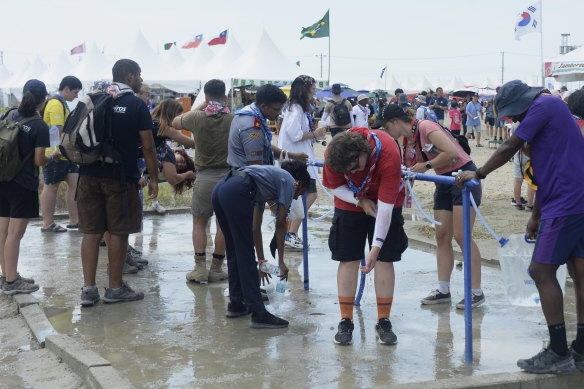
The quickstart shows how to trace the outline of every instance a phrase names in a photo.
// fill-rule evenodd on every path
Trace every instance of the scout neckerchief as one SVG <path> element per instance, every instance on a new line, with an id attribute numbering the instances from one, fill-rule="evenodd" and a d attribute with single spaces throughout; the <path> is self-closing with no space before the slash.
<path id="1" fill-rule="evenodd" d="M 412 160 L 412 166 L 416 164 L 417 162 L 417 157 L 415 147 L 416 149 L 416 132 L 418 125 L 418 120 L 415 120 L 411 122 L 413 137 L 413 143 L 411 148 Z M 408 144 L 407 139 L 404 135 L 403 140 L 403 161 L 405 164 L 407 160 L 406 152 L 407 154 Z"/>
<path id="2" fill-rule="evenodd" d="M 230 110 L 223 104 L 219 102 L 211 101 L 210 100 L 208 104 L 204 109 L 204 113 L 205 111 L 206 116 L 211 116 L 216 114 L 220 112 L 225 113 L 230 113 Z"/>
<path id="3" fill-rule="evenodd" d="M 354 185 L 349 175 L 344 173 L 344 177 L 350 190 L 354 193 L 355 198 L 360 199 L 364 197 L 367 192 L 371 182 L 372 175 L 376 166 L 378 159 L 382 146 L 380 141 L 375 133 L 369 130 L 367 138 L 368 142 L 369 142 L 372 136 L 375 142 L 375 149 L 371 152 L 369 161 L 371 165 L 368 173 L 361 185 L 358 188 Z"/>
<path id="4" fill-rule="evenodd" d="M 115 82 L 117 83 L 112 83 L 107 89 L 107 93 L 110 94 L 115 100 L 117 97 L 121 97 L 121 95 L 129 93 L 130 94 L 135 95 L 135 93 L 131 87 L 125 84 L 120 82 Z"/>
<path id="5" fill-rule="evenodd" d="M 313 120 L 311 114 L 307 111 L 305 114 L 308 120 L 309 127 L 309 131 L 312 132 L 314 131 L 314 125 Z M 315 143 L 316 141 L 316 139 L 314 137 L 312 140 L 311 138 L 311 143 Z"/>
<path id="6" fill-rule="evenodd" d="M 235 112 L 235 115 L 242 115 L 253 116 L 259 120 L 264 131 L 265 137 L 268 141 L 264 143 L 264 153 L 265 161 L 267 165 L 274 165 L 274 158 L 271 147 L 272 135 L 266 120 L 261 111 L 256 105 L 257 104 L 253 103 L 240 109 Z"/>

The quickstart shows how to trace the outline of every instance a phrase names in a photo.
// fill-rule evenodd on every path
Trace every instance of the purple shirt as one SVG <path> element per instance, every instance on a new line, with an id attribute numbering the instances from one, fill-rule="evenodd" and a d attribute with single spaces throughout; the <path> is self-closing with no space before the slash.
<path id="1" fill-rule="evenodd" d="M 584 157 L 584 138 L 576 122 L 565 103 L 561 99 L 551 96 L 544 95 L 536 99 L 530 106 L 526 116 L 515 131 L 515 135 L 529 143 L 531 150 L 531 160 L 538 189 L 536 193 L 538 203 L 542 212 L 542 220 L 584 213 Z"/>

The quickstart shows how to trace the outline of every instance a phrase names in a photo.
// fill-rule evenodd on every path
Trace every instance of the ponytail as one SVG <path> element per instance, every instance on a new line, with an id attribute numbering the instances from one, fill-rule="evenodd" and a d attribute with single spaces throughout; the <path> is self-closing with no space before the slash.
<path id="1" fill-rule="evenodd" d="M 40 97 L 35 96 L 32 92 L 28 91 L 23 94 L 22 101 L 18 108 L 18 113 L 24 118 L 30 117 L 35 115 L 37 108 L 45 98 L 45 96 Z"/>

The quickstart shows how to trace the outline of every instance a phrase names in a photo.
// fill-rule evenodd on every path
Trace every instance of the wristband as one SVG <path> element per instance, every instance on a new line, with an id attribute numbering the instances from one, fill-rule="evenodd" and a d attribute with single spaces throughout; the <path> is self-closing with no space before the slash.
<path id="1" fill-rule="evenodd" d="M 481 173 L 480 168 L 478 168 L 475 172 L 475 173 L 480 180 L 484 179 L 487 177 Z"/>

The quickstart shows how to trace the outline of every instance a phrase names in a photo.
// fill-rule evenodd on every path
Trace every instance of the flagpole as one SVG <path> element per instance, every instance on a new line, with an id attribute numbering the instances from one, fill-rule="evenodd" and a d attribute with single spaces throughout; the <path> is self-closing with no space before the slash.
<path id="1" fill-rule="evenodd" d="M 541 30 L 540 35 L 540 45 L 541 65 L 542 85 L 545 89 L 545 77 L 544 68 L 543 47 L 543 8 L 542 3 L 543 5 L 543 0 L 541 0 L 540 7 L 540 26 Z"/>
<path id="2" fill-rule="evenodd" d="M 328 38 L 328 58 L 329 62 L 328 67 L 328 86 L 330 86 L 330 77 L 331 59 L 331 51 L 330 46 L 331 48 L 330 41 L 331 30 L 330 27 L 330 9 L 327 10 L 329 17 L 329 27 L 328 25 L 329 31 Z"/>
<path id="3" fill-rule="evenodd" d="M 384 88 L 386 92 L 387 90 L 387 72 L 388 74 L 387 69 L 387 63 L 386 63 L 384 75 L 385 75 L 385 86 Z"/>

